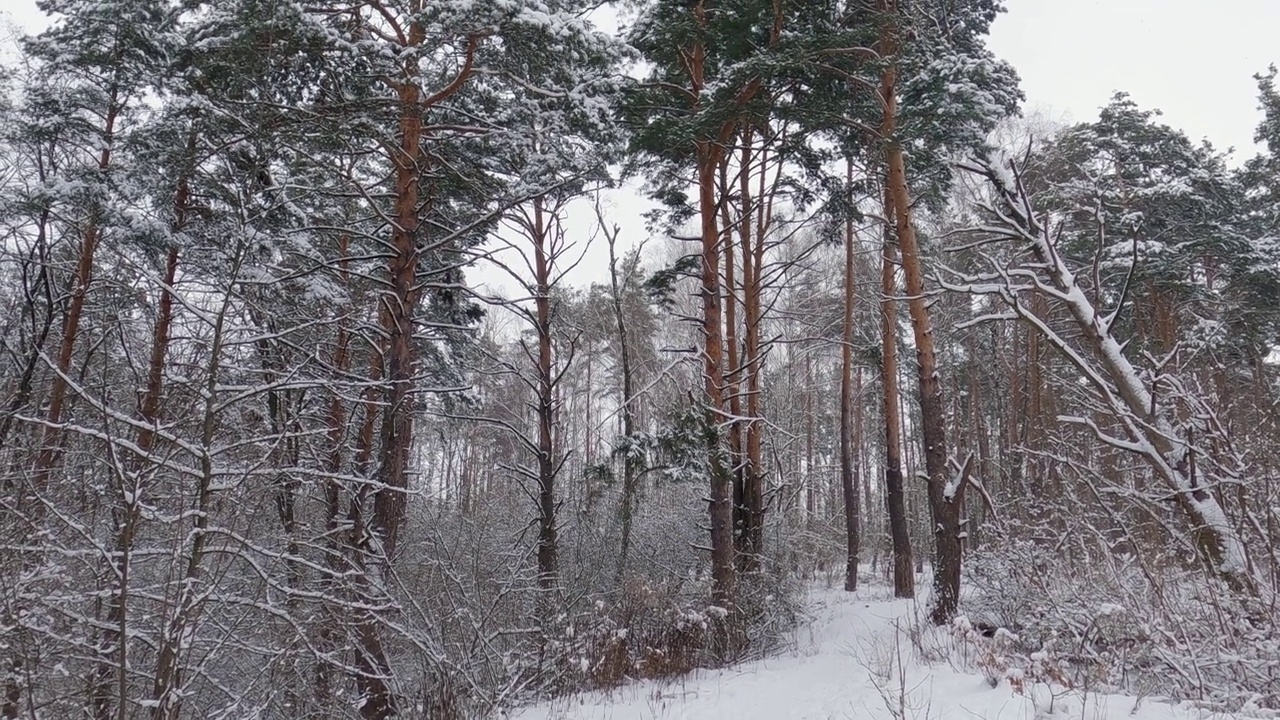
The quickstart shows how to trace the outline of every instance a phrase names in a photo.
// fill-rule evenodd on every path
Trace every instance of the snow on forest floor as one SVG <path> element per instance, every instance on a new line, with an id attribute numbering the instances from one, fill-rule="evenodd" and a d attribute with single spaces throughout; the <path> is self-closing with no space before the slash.
<path id="1" fill-rule="evenodd" d="M 978 672 L 958 670 L 945 659 L 930 663 L 921 662 L 907 632 L 918 623 L 919 610 L 914 601 L 892 599 L 888 587 L 872 585 L 852 594 L 830 589 L 814 589 L 808 601 L 812 621 L 794 631 L 792 650 L 768 658 L 673 680 L 636 682 L 607 692 L 584 693 L 513 711 L 510 720 L 864 720 L 1121 720 L 1208 720 L 1224 716 L 1186 706 L 1173 706 L 1152 701 L 1056 688 L 1052 696 L 1044 684 L 1030 685 L 1025 694 L 1016 693 L 1005 680 L 993 689 Z M 950 638 L 938 635 L 944 646 Z"/>

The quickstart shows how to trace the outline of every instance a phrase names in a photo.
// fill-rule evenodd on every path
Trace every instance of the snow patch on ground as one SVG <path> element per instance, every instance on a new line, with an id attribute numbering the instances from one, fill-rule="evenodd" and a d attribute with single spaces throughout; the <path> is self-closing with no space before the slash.
<path id="1" fill-rule="evenodd" d="M 1206 720 L 1223 716 L 1195 708 L 1031 684 L 1018 694 L 1005 679 L 993 688 L 979 673 L 955 666 L 946 656 L 947 629 L 927 631 L 923 643 L 926 659 L 913 647 L 908 628 L 916 627 L 923 610 L 914 601 L 892 600 L 889 588 L 873 584 L 854 594 L 828 589 L 814 590 L 809 601 L 813 621 L 795 632 L 793 650 L 774 657 L 713 671 L 702 671 L 674 681 L 633 683 L 610 691 L 580 694 L 517 710 L 505 717 L 515 720 L 1064 720 Z"/>

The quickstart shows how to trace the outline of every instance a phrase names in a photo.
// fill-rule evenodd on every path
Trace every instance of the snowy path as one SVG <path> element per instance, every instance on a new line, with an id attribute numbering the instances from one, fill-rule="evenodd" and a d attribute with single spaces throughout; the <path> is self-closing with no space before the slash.
<path id="1" fill-rule="evenodd" d="M 810 601 L 813 622 L 797 631 L 794 650 L 771 658 L 666 682 L 639 682 L 605 693 L 589 693 L 523 709 L 510 716 L 514 720 L 1028 720 L 1039 718 L 1091 720 L 1206 720 L 1213 715 L 1132 698 L 1060 691 L 1050 711 L 1047 689 L 1040 685 L 1037 700 L 1013 692 L 1006 682 L 993 689 L 980 675 L 959 672 L 946 661 L 921 665 L 905 631 L 917 613 L 912 601 L 893 601 L 884 586 L 873 586 L 852 595 L 836 590 L 815 590 Z M 902 663 L 895 660 L 900 648 Z"/>

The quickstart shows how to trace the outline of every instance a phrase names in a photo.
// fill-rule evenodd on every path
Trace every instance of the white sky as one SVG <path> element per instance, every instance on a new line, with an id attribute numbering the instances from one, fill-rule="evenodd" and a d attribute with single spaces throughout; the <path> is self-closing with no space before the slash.
<path id="1" fill-rule="evenodd" d="M 1117 89 L 1128 92 L 1141 107 L 1162 109 L 1165 123 L 1184 130 L 1192 139 L 1206 138 L 1221 149 L 1235 147 L 1234 162 L 1239 163 L 1256 153 L 1252 135 L 1260 118 L 1253 75 L 1280 61 L 1280 0 L 1006 0 L 1009 11 L 997 20 L 988 46 L 1018 70 L 1027 99 L 1026 108 L 1066 122 L 1091 120 Z M 624 190 L 610 197 L 614 220 L 623 227 L 624 245 L 645 237 L 640 214 L 647 204 Z M 31 32 L 46 24 L 33 0 L 0 0 L 13 22 Z M 582 266 L 570 278 L 575 282 L 601 281 L 608 270 L 604 243 L 592 248 Z M 572 234 L 585 239 L 593 221 L 577 216 L 570 223 Z"/>
<path id="2" fill-rule="evenodd" d="M 1236 147 L 1236 163 L 1254 155 L 1253 133 L 1262 115 L 1257 108 L 1254 74 L 1264 72 L 1270 63 L 1280 64 L 1280 0 L 1007 0 L 1009 11 L 995 22 L 989 45 L 996 54 L 1011 63 L 1020 74 L 1029 109 L 1041 109 L 1051 116 L 1077 121 L 1091 120 L 1116 89 L 1128 92 L 1141 107 L 1162 109 L 1164 122 L 1185 131 L 1193 139 L 1207 138 L 1221 149 Z"/>

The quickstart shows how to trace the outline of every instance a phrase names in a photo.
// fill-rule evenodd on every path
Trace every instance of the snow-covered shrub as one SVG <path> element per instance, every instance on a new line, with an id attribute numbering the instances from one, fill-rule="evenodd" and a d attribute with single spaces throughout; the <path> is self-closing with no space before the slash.
<path id="1" fill-rule="evenodd" d="M 969 592 L 964 599 L 963 634 L 980 657 L 976 662 L 992 680 L 1017 669 L 1019 683 L 1047 680 L 1068 687 L 1113 690 L 1192 701 L 1214 709 L 1233 711 L 1248 703 L 1264 708 L 1280 708 L 1280 631 L 1276 616 L 1230 592 L 1220 581 L 1176 556 L 1152 551 L 1139 556 L 1088 547 L 1086 542 L 1048 544 L 1025 532 L 1007 533 L 996 542 L 989 542 L 967 562 Z"/>
<path id="2" fill-rule="evenodd" d="M 421 667 L 419 675 L 403 675 L 403 691 L 427 717 L 444 719 L 482 717 L 500 707 L 584 690 L 614 687 L 634 679 L 671 677 L 764 654 L 779 645 L 798 622 L 803 583 L 773 557 L 787 550 L 782 541 L 772 546 L 759 571 L 740 575 L 733 609 L 711 605 L 706 553 L 696 548 L 705 538 L 698 521 L 703 511 L 701 486 L 669 483 L 648 489 L 650 503 L 640 503 L 634 516 L 631 548 L 625 563 L 619 563 L 618 487 L 602 488 L 593 509 L 562 514 L 559 529 L 561 574 L 556 588 L 544 589 L 538 581 L 532 536 L 512 535 L 510 519 L 530 512 L 522 496 L 497 494 L 465 516 L 423 504 L 403 543 L 419 560 L 398 573 L 394 583 L 398 605 L 406 620 L 392 650 L 399 665 Z"/>
<path id="3" fill-rule="evenodd" d="M 1068 675 L 1067 663 L 1056 653 L 1056 640 L 1051 640 L 1038 650 L 1028 653 L 1023 650 L 1018 636 L 1005 628 L 985 624 L 975 625 L 967 616 L 961 615 L 954 619 L 951 628 L 958 652 L 967 664 L 981 671 L 984 677 L 993 688 L 1004 680 L 1015 693 L 1027 694 L 1030 687 L 1039 684 L 1049 688 L 1072 689 L 1076 685 Z"/>
<path id="4" fill-rule="evenodd" d="M 798 596 L 762 575 L 745 579 L 740 603 L 732 609 L 707 603 L 705 586 L 653 583 L 635 577 L 624 582 L 617 591 L 594 601 L 589 607 L 571 619 L 563 617 L 542 647 L 543 657 L 553 657 L 554 670 L 547 673 L 546 662 L 539 663 L 543 677 L 556 677 L 556 683 L 543 689 L 547 695 L 618 686 L 627 680 L 681 676 L 701 667 L 716 667 L 769 651 L 797 620 Z"/>

